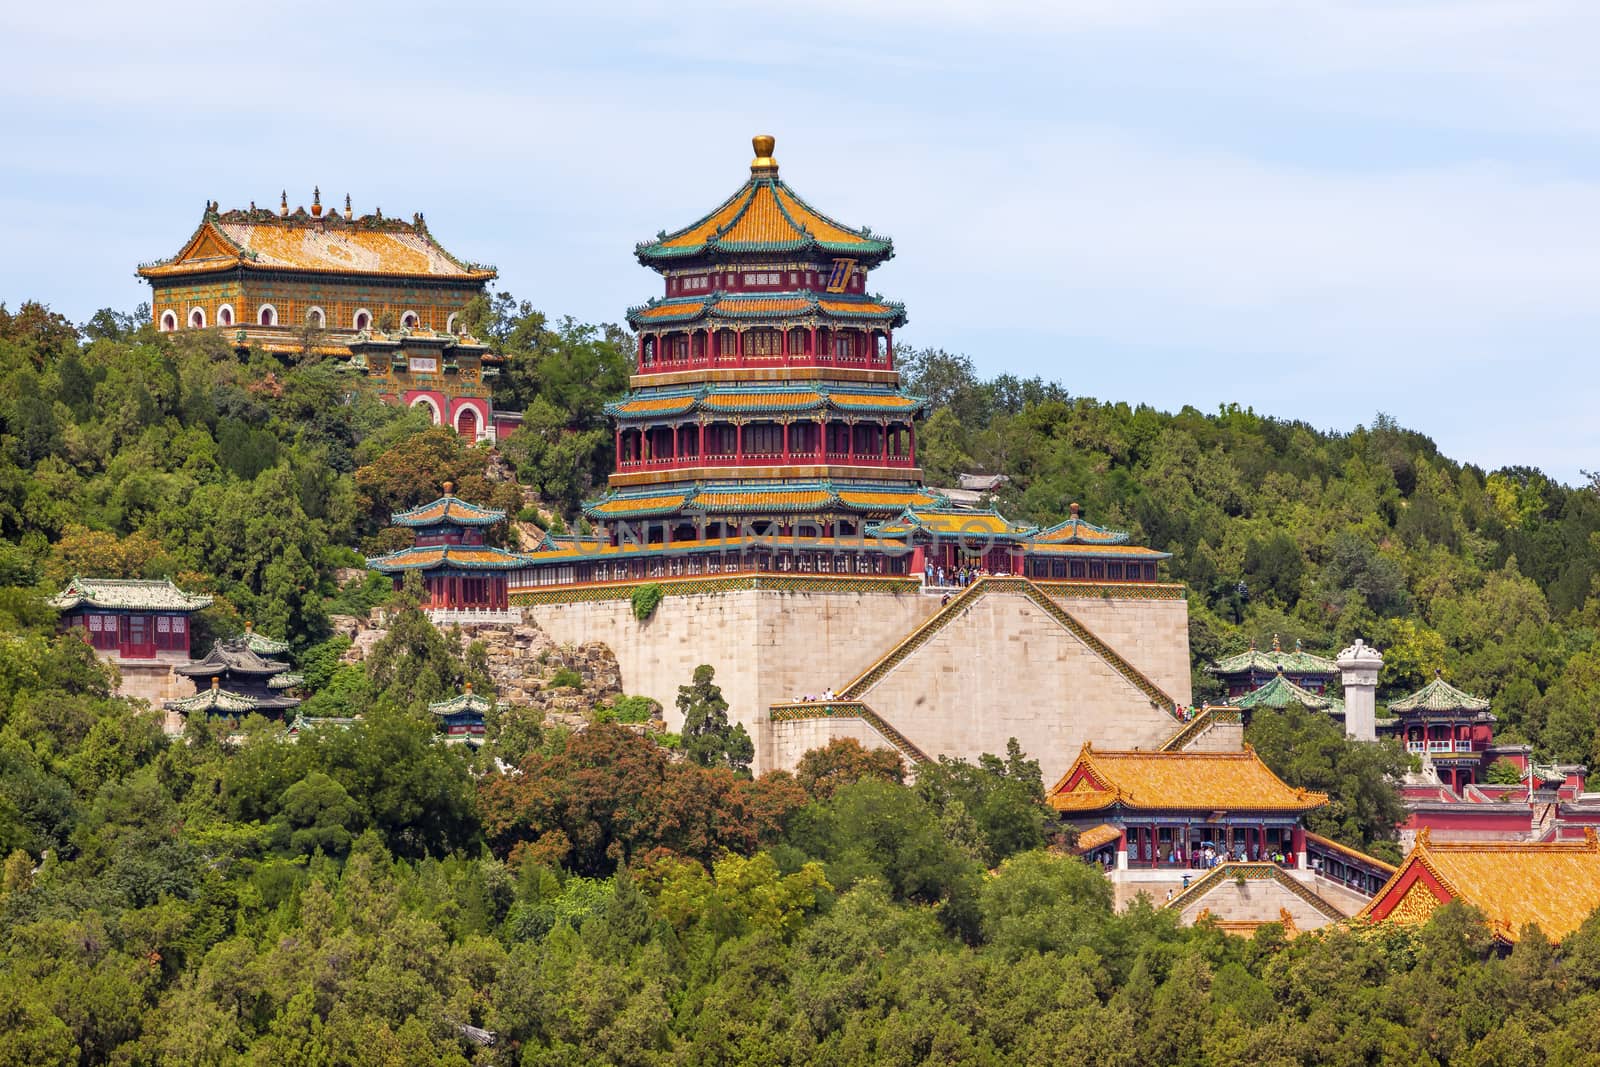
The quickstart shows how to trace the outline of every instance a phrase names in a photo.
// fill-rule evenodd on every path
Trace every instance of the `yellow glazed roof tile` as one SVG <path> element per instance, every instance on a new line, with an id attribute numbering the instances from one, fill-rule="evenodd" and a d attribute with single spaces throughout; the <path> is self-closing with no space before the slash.
<path id="1" fill-rule="evenodd" d="M 705 309 L 705 301 L 693 301 L 689 302 L 662 304 L 644 308 L 634 312 L 634 317 L 640 319 L 647 319 L 667 317 L 678 317 L 693 314 L 697 315 Z"/>
<path id="2" fill-rule="evenodd" d="M 639 511 L 650 511 L 675 507 L 680 505 L 685 501 L 687 494 L 675 493 L 670 495 L 624 498 L 607 501 L 592 508 L 594 513 L 603 514 L 629 513 Z"/>
<path id="3" fill-rule="evenodd" d="M 335 217 L 314 218 L 299 215 L 240 221 L 236 212 L 207 220 L 174 261 L 141 269 L 142 274 L 151 278 L 213 270 L 238 263 L 250 268 L 471 279 L 492 278 L 493 270 L 465 267 L 449 256 L 425 230 L 389 219 L 370 228 Z"/>
<path id="4" fill-rule="evenodd" d="M 1291 787 L 1278 778 L 1249 747 L 1238 753 L 1189 752 L 1097 752 L 1087 745 L 1047 798 L 1052 807 L 1062 812 L 1099 811 L 1120 803 L 1128 808 L 1218 811 L 1309 810 L 1328 803 L 1326 794 Z"/>
<path id="5" fill-rule="evenodd" d="M 1600 905 L 1600 847 L 1590 829 L 1584 841 L 1536 843 L 1528 842 L 1469 842 L 1433 843 L 1422 838 L 1384 888 L 1360 915 L 1364 917 L 1383 904 L 1399 886 L 1406 883 L 1413 866 L 1424 866 L 1449 894 L 1482 910 L 1500 937 L 1515 941 L 1525 924 L 1535 924 L 1554 941 L 1576 930 Z M 1398 908 L 1386 917 L 1391 921 L 1403 922 L 1416 912 Z"/>
<path id="6" fill-rule="evenodd" d="M 697 494 L 692 502 L 694 506 L 708 509 L 764 507 L 780 508 L 822 506 L 831 503 L 831 494 L 823 490 L 793 491 L 704 492 Z"/>

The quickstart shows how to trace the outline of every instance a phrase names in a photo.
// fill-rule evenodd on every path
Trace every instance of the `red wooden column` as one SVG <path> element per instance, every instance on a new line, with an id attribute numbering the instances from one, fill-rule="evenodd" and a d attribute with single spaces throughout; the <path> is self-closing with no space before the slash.
<path id="1" fill-rule="evenodd" d="M 743 329 L 736 331 L 736 364 L 741 367 L 745 365 L 745 340 L 744 335 L 745 331 Z"/>
<path id="2" fill-rule="evenodd" d="M 790 430 L 791 422 L 788 418 L 782 421 L 782 452 L 783 462 L 787 464 L 790 459 Z"/>
<path id="3" fill-rule="evenodd" d="M 813 362 L 819 361 L 819 356 L 817 348 L 818 334 L 818 329 L 815 325 L 809 328 L 809 354 Z"/>
<path id="4" fill-rule="evenodd" d="M 854 463 L 855 459 L 855 445 L 854 434 L 855 424 L 847 420 L 847 462 Z"/>
<path id="5" fill-rule="evenodd" d="M 615 433 L 615 465 L 620 467 L 622 463 L 622 432 L 619 426 Z"/>
<path id="6" fill-rule="evenodd" d="M 817 461 L 821 463 L 826 461 L 826 437 L 827 423 L 825 417 L 819 417 L 817 423 L 818 433 L 817 437 L 816 454 Z"/>
<path id="7" fill-rule="evenodd" d="M 915 424 L 913 422 L 908 424 L 908 429 L 909 441 L 907 458 L 909 463 L 914 466 L 916 462 L 916 447 Z"/>
<path id="8" fill-rule="evenodd" d="M 881 463 L 887 466 L 889 457 L 889 433 L 887 420 L 880 422 L 881 444 Z"/>
<path id="9" fill-rule="evenodd" d="M 698 456 L 702 463 L 706 454 L 705 449 L 705 437 L 706 423 L 703 419 L 698 422 Z"/>
<path id="10" fill-rule="evenodd" d="M 736 463 L 742 464 L 743 460 L 743 432 L 744 424 L 742 420 L 735 420 L 733 424 L 736 436 Z M 741 336 L 741 361 L 742 363 L 742 333 Z"/>
<path id="11" fill-rule="evenodd" d="M 1120 829 L 1117 842 L 1116 869 L 1125 870 L 1129 867 L 1129 834 L 1125 826 Z"/>

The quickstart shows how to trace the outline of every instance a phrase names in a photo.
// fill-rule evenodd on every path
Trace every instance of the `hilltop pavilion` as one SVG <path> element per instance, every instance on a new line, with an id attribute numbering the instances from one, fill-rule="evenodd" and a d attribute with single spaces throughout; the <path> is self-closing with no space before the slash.
<path id="1" fill-rule="evenodd" d="M 1165 553 L 1129 543 L 1128 533 L 1088 523 L 1073 505 L 1070 519 L 1048 527 L 1010 521 L 996 512 L 963 509 L 924 485 L 917 459 L 916 422 L 927 402 L 902 390 L 893 333 L 907 321 L 904 305 L 871 292 L 869 276 L 895 254 L 890 237 L 840 223 L 810 204 L 780 177 L 772 137 L 758 136 L 748 178 L 728 197 L 694 222 L 638 244 L 634 257 L 662 277 L 662 293 L 627 312 L 637 336 L 637 367 L 628 395 L 607 408 L 614 422 L 615 469 L 605 494 L 583 507 L 597 531 L 590 537 L 547 538 L 513 580 L 518 587 L 612 582 L 745 571 L 860 576 L 954 575 L 962 568 L 1045 579 L 1154 583 Z"/>
<path id="2" fill-rule="evenodd" d="M 317 191 L 310 207 L 290 210 L 286 192 L 277 211 L 256 208 L 222 211 L 209 200 L 197 228 L 174 257 L 140 265 L 138 274 L 152 285 L 152 319 L 163 332 L 218 328 L 237 345 L 279 354 L 331 355 L 387 402 L 426 409 L 432 420 L 475 440 L 492 440 L 515 429 L 521 416 L 493 410 L 491 385 L 502 359 L 463 332 L 460 313 L 497 276 L 494 268 L 457 259 L 432 236 L 420 212 L 407 221 L 374 213 L 356 217 L 347 195 L 343 212 L 324 209 Z"/>

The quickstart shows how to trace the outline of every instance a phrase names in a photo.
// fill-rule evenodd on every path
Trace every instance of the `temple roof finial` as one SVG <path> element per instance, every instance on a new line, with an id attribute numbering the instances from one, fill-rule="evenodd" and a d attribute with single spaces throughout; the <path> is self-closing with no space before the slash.
<path id="1" fill-rule="evenodd" d="M 347 193 L 345 198 L 344 213 L 345 220 L 350 220 L 353 216 L 351 199 L 350 194 Z"/>
<path id="2" fill-rule="evenodd" d="M 445 497 L 453 495 L 454 484 L 453 481 L 445 481 L 442 486 Z"/>
<path id="3" fill-rule="evenodd" d="M 287 217 L 289 212 L 287 201 L 286 189 L 281 192 L 280 213 L 283 217 Z"/>
<path id="4" fill-rule="evenodd" d="M 1279 634 L 1273 634 L 1272 649 L 1275 652 L 1282 652 Z"/>
<path id="5" fill-rule="evenodd" d="M 473 692 L 473 685 L 470 681 L 466 681 L 463 688 L 465 693 L 469 695 Z"/>
<path id="6" fill-rule="evenodd" d="M 752 160 L 751 169 L 753 175 L 767 175 L 776 176 L 778 172 L 778 164 L 772 156 L 775 145 L 775 138 L 770 135 L 763 134 L 753 137 L 752 142 L 756 158 Z"/>
<path id="7" fill-rule="evenodd" d="M 314 186 L 314 191 L 313 202 L 311 210 L 312 217 L 320 217 L 323 209 L 320 200 L 320 186 Z"/>
<path id="8" fill-rule="evenodd" d="M 1072 518 L 1076 519 L 1080 516 L 1081 508 L 1079 502 L 1073 502 L 1069 504 L 1069 513 Z"/>

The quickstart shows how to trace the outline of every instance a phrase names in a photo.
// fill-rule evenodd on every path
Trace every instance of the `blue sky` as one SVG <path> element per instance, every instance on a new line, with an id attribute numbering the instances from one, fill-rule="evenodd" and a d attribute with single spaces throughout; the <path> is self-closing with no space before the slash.
<path id="1" fill-rule="evenodd" d="M 177 251 L 210 198 L 232 206 L 309 203 L 313 184 L 334 204 L 349 191 L 358 212 L 425 213 L 433 232 L 458 256 L 497 264 L 502 287 L 551 313 L 613 322 L 660 287 L 630 256 L 634 242 L 699 217 L 745 178 L 752 133 L 772 132 L 785 179 L 831 215 L 894 236 L 898 256 L 874 275 L 871 287 L 909 306 L 900 342 L 968 352 L 982 371 L 1059 379 L 1076 395 L 1209 410 L 1226 401 L 1344 431 L 1382 411 L 1435 438 L 1448 455 L 1484 465 L 1533 464 L 1568 482 L 1600 464 L 1595 341 L 1600 329 L 1600 5 L 1588 0 L 1059 0 L 1051 4 L 809 0 L 806 4 L 682 3 L 669 4 L 13 4 L 0 9 L 0 99 L 9 129 L 0 162 L 0 300 L 40 299 L 79 321 L 103 305 L 130 308 L 145 297 L 133 266 Z"/>

